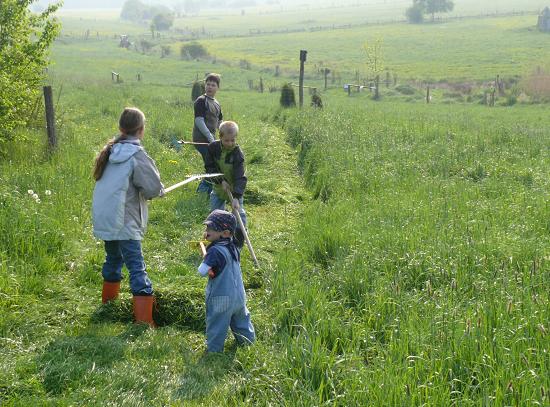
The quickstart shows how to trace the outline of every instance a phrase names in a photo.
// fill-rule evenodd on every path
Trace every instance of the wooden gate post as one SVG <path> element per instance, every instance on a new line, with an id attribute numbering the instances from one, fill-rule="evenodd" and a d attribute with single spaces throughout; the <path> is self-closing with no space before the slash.
<path id="1" fill-rule="evenodd" d="M 299 107 L 302 108 L 303 106 L 303 90 L 304 70 L 304 64 L 306 60 L 307 52 L 306 50 L 300 50 L 300 66 L 299 87 Z"/>
<path id="2" fill-rule="evenodd" d="M 51 86 L 45 86 L 43 88 L 45 103 L 45 109 L 47 126 L 48 144 L 50 149 L 56 148 L 57 144 L 55 125 L 55 118 L 53 100 L 52 90 Z"/>
<path id="3" fill-rule="evenodd" d="M 330 73 L 330 69 L 328 68 L 324 68 L 324 72 L 323 70 L 324 76 L 324 89 L 327 90 L 327 86 L 328 74 Z"/>

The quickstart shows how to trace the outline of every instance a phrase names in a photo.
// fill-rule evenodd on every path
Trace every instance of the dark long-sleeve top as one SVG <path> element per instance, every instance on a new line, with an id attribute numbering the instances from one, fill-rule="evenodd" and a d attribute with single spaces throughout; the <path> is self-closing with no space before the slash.
<path id="1" fill-rule="evenodd" d="M 205 169 L 207 173 L 216 173 L 220 172 L 224 173 L 226 181 L 230 184 L 234 198 L 238 199 L 242 197 L 246 188 L 247 180 L 245 173 L 245 160 L 244 155 L 240 147 L 237 144 L 230 153 L 225 154 L 225 160 L 224 164 L 232 164 L 232 175 L 223 170 L 219 163 L 222 156 L 222 145 L 220 140 L 216 140 L 208 145 L 207 152 L 205 159 Z M 218 179 L 213 182 L 219 184 L 223 181 Z"/>

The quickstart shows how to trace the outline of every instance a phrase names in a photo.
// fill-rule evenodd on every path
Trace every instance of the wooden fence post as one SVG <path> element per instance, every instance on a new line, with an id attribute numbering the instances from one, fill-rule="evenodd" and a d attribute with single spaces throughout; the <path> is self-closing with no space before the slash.
<path id="1" fill-rule="evenodd" d="M 300 66 L 299 87 L 299 107 L 302 108 L 303 106 L 303 90 L 304 70 L 304 64 L 306 60 L 307 52 L 306 50 L 300 50 Z"/>
<path id="2" fill-rule="evenodd" d="M 375 79 L 375 95 L 374 97 L 377 101 L 379 98 L 379 89 L 380 77 L 378 74 Z"/>
<path id="3" fill-rule="evenodd" d="M 323 71 L 324 75 L 324 89 L 327 90 L 327 86 L 328 74 L 330 73 L 330 69 L 326 68 L 325 67 Z"/>
<path id="4" fill-rule="evenodd" d="M 50 149 L 54 149 L 57 145 L 57 142 L 55 126 L 55 115 L 54 110 L 52 90 L 51 86 L 45 86 L 43 88 L 45 103 L 45 109 L 47 126 L 48 144 Z"/>
<path id="5" fill-rule="evenodd" d="M 426 97 L 426 103 L 429 104 L 430 102 L 430 87 L 428 84 L 427 88 Z"/>

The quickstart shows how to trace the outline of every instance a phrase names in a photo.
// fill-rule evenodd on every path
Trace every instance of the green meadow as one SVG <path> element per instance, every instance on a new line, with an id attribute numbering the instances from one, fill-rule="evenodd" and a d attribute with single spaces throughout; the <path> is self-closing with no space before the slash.
<path id="1" fill-rule="evenodd" d="M 267 86 L 296 80 L 298 50 L 307 48 L 306 83 L 321 88 L 321 78 L 314 65 L 339 69 L 343 83 L 354 80 L 355 70 L 366 70 L 362 47 L 365 41 L 383 38 L 384 63 L 399 76 L 398 85 L 413 86 L 416 81 L 483 82 L 500 75 L 517 78 L 518 84 L 538 66 L 545 66 L 549 37 L 534 30 L 536 15 L 466 19 L 416 26 L 395 23 L 316 32 L 222 38 L 224 20 L 229 34 L 238 16 L 222 16 L 216 24 L 221 34 L 201 41 L 218 60 L 180 60 L 178 33 L 165 33 L 150 52 L 120 49 L 115 34 L 148 35 L 147 28 L 125 24 L 100 14 L 62 17 L 66 28 L 53 48 L 47 82 L 54 87 L 59 145 L 53 153 L 47 152 L 42 111 L 36 110 L 0 162 L 0 404 L 8 406 L 49 405 L 194 406 L 247 405 L 270 406 L 420 406 L 550 406 L 550 250 L 550 118 L 547 104 L 505 105 L 506 95 L 493 108 L 435 91 L 433 104 L 422 103 L 422 91 L 402 96 L 394 85 L 381 88 L 382 99 L 374 102 L 368 92 L 346 94 L 337 82 L 321 93 L 324 109 L 311 108 L 307 91 L 304 109 L 279 107 L 279 92 L 267 92 Z M 223 74 L 219 98 L 226 118 L 240 123 L 239 142 L 246 156 L 249 182 L 245 196 L 251 239 L 261 266 L 256 270 L 248 253 L 243 252 L 243 275 L 258 342 L 242 349 L 229 336 L 224 354 L 205 354 L 204 280 L 198 276 L 199 252 L 188 243 L 201 237 L 208 205 L 191 184 L 150 203 L 150 220 L 143 251 L 157 297 L 156 330 L 132 324 L 132 308 L 127 276 L 120 300 L 101 306 L 103 245 L 93 237 L 91 226 L 92 164 L 97 151 L 116 133 L 119 114 L 125 106 L 138 106 L 148 117 L 144 145 L 156 162 L 166 187 L 203 170 L 200 157 L 190 146 L 175 147 L 174 140 L 190 138 L 193 116 L 190 82 L 212 70 Z M 264 78 L 266 92 L 248 89 L 248 81 Z M 161 59 L 157 47 L 170 44 L 173 54 Z M 188 19 L 198 27 L 207 19 L 205 15 Z M 111 81 L 111 71 L 120 73 L 121 83 Z M 243 58 L 251 63 L 250 70 L 238 67 Z M 273 67 L 282 67 L 281 77 L 274 77 Z M 266 15 L 277 28 L 276 15 Z M 90 39 L 81 35 L 90 28 Z"/>

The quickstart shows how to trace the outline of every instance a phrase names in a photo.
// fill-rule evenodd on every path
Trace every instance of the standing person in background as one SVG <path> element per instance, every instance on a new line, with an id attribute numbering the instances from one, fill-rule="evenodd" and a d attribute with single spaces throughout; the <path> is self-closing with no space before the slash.
<path id="1" fill-rule="evenodd" d="M 205 79 L 205 94 L 197 98 L 194 103 L 194 123 L 192 135 L 193 142 L 210 143 L 216 141 L 216 134 L 223 117 L 220 104 L 215 98 L 220 85 L 220 75 L 215 73 L 209 73 Z M 211 184 L 204 180 L 202 180 L 197 189 L 198 192 L 204 192 L 208 194 L 212 191 Z M 195 145 L 195 147 L 202 157 L 204 163 L 207 150 L 207 145 Z"/>
<path id="2" fill-rule="evenodd" d="M 136 322 L 143 322 L 155 327 L 152 317 L 153 300 L 154 302 L 152 284 L 147 274 L 142 252 L 141 241 L 145 232 L 148 216 L 147 200 L 164 195 L 164 191 L 159 172 L 154 162 L 140 145 L 144 135 L 145 115 L 138 108 L 125 108 L 119 119 L 120 135 L 110 141 L 102 150 L 96 159 L 93 177 L 96 181 L 93 196 L 93 206 L 92 210 L 94 234 L 97 238 L 104 240 L 106 257 L 102 270 L 103 282 L 102 302 L 106 303 L 118 296 L 122 277 L 121 270 L 124 263 L 129 271 L 130 285 L 133 296 L 133 308 Z"/>

